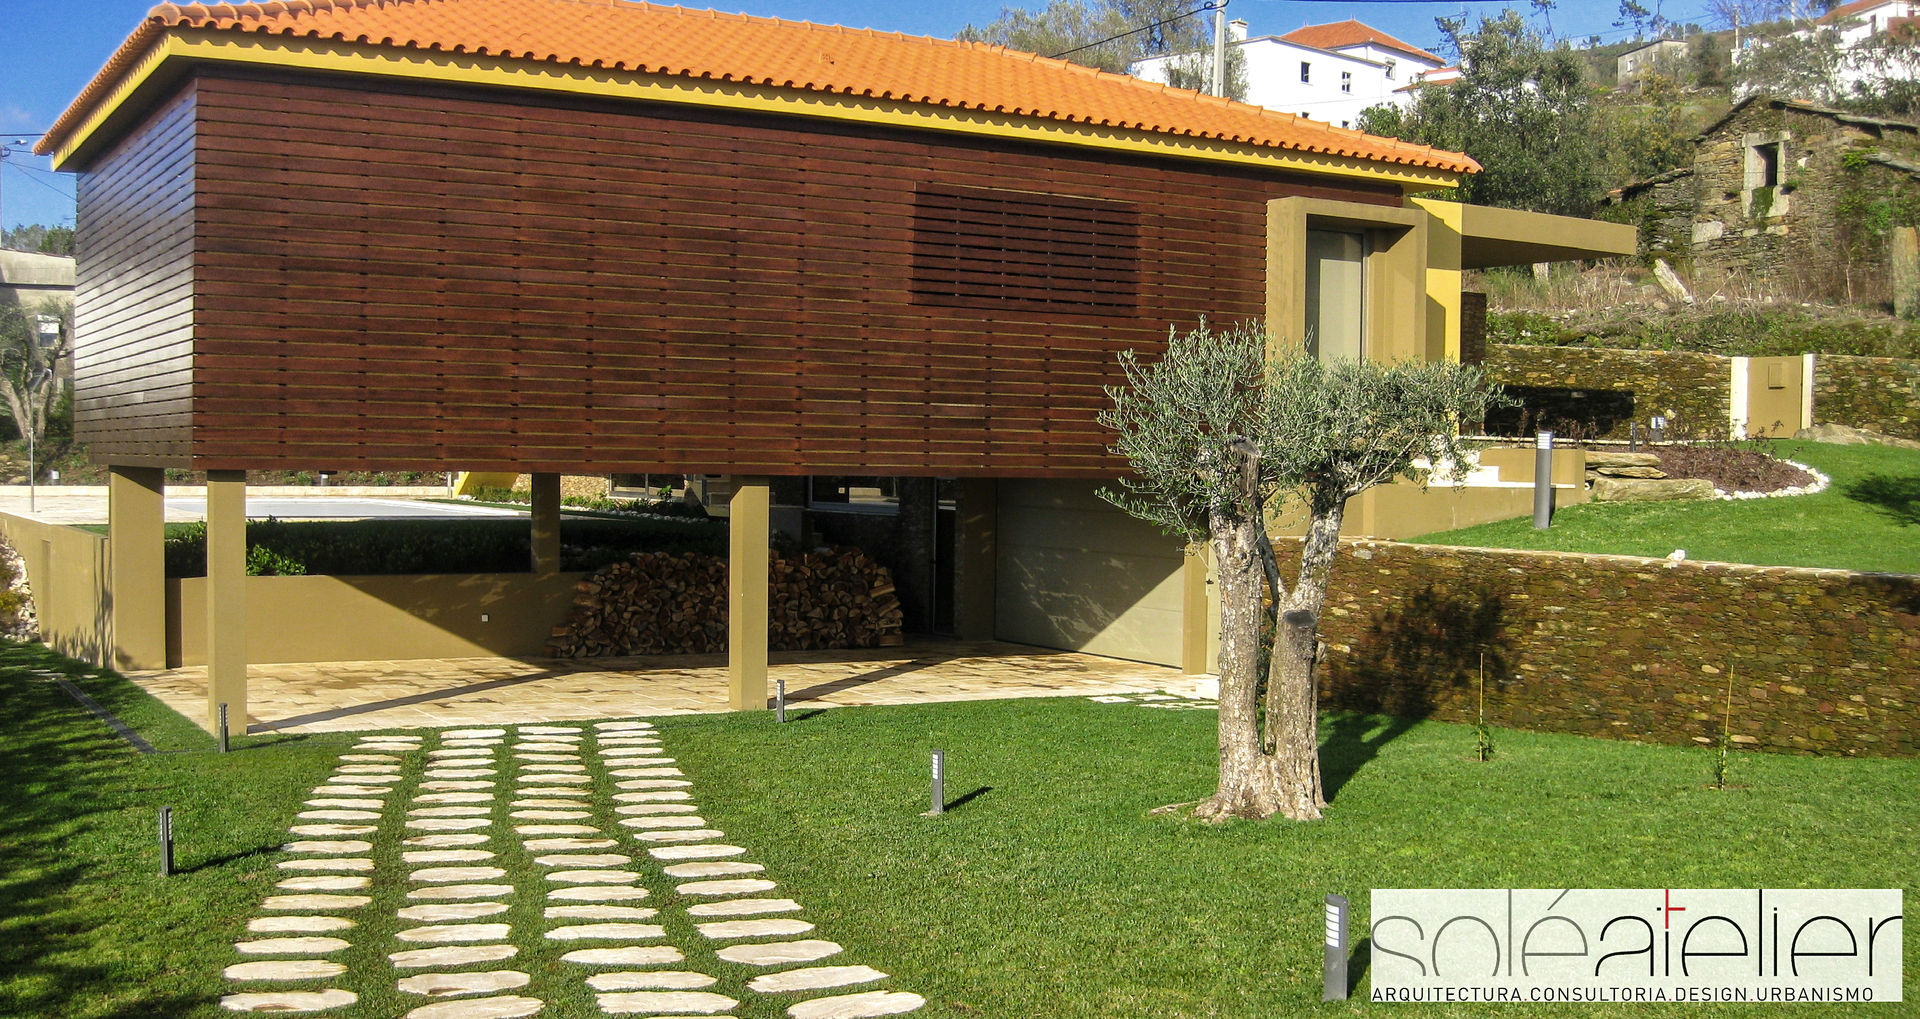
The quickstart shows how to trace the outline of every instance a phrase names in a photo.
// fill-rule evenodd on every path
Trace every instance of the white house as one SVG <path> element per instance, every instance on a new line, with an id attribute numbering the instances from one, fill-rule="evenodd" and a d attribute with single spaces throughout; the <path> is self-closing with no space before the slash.
<path id="1" fill-rule="evenodd" d="M 1833 8 L 1810 25 L 1792 33 L 1802 39 L 1814 37 L 1814 33 L 1828 33 L 1835 38 L 1841 57 L 1831 72 L 1834 94 L 1804 96 L 1800 98 L 1827 102 L 1839 101 L 1857 86 L 1880 80 L 1920 77 L 1920 63 L 1906 47 L 1887 48 L 1881 45 L 1889 36 L 1911 40 L 1920 39 L 1920 0 L 1856 0 Z M 1767 45 L 1764 39 L 1748 38 L 1733 55 L 1737 64 L 1752 50 Z"/>
<path id="2" fill-rule="evenodd" d="M 1245 56 L 1250 103 L 1350 128 L 1365 108 L 1386 104 L 1409 107 L 1413 98 L 1408 86 L 1445 67 L 1444 59 L 1355 20 L 1307 26 L 1281 36 L 1247 37 L 1247 22 L 1235 20 L 1229 24 L 1229 43 Z M 1191 53 L 1148 58 L 1131 65 L 1130 72 L 1144 80 L 1167 82 L 1169 64 L 1185 60 L 1206 68 L 1210 53 Z"/>
<path id="3" fill-rule="evenodd" d="M 1818 24 L 1838 31 L 1842 48 L 1852 48 L 1880 34 L 1896 28 L 1920 15 L 1920 3 L 1913 0 L 1855 0 L 1832 9 L 1819 19 Z"/>

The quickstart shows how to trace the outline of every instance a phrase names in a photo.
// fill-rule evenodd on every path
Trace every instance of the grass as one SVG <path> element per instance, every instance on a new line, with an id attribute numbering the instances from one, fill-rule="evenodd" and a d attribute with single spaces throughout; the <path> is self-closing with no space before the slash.
<path id="1" fill-rule="evenodd" d="M 1839 445 L 1785 441 L 1773 446 L 1778 455 L 1816 468 L 1833 479 L 1828 491 L 1809 496 L 1733 501 L 1574 505 L 1556 512 L 1550 529 L 1534 530 L 1529 516 L 1408 539 L 1419 543 L 1662 557 L 1683 548 L 1690 559 L 1770 565 L 1833 568 L 1873 572 L 1920 573 L 1920 451 L 1883 446 Z"/>
<path id="2" fill-rule="evenodd" d="M 1353 896 L 1360 931 L 1372 887 L 1903 887 L 1910 902 L 1920 893 L 1920 761 L 1739 755 L 1731 791 L 1713 791 L 1709 751 L 1499 730 L 1493 762 L 1474 762 L 1471 727 L 1342 715 L 1323 722 L 1325 772 L 1334 804 L 1321 824 L 1241 823 L 1211 828 L 1147 812 L 1211 789 L 1214 714 L 1058 699 L 793 712 L 784 727 L 764 713 L 661 719 L 667 748 L 693 780 L 703 815 L 753 853 L 854 965 L 868 963 L 894 975 L 886 986 L 927 995 L 926 1017 L 1168 1017 L 1355 1014 L 1364 1003 L 1319 1004 L 1320 896 L 1333 889 Z M 10 709 L 0 722 L 0 1016 L 215 1016 L 232 947 L 276 878 L 274 852 L 305 793 L 327 773 L 349 740 L 333 736 L 252 738 L 223 758 L 198 731 L 118 678 L 91 673 L 33 646 L 0 647 L 0 682 Z M 396 840 L 376 850 L 376 906 L 364 911 L 339 985 L 362 994 L 361 1005 L 331 1015 L 393 1016 L 419 1001 L 396 993 L 386 961 L 401 875 Z M 539 940 L 538 901 L 519 901 L 507 915 L 548 1017 L 597 1015 L 583 982 L 557 958 L 564 947 Z M 167 752 L 140 757 L 51 685 L 21 670 L 58 666 Z M 164 880 L 154 872 L 154 807 L 174 805 L 183 874 Z M 926 819 L 927 752 L 947 750 L 949 814 Z M 1786 1008 L 1664 1006 L 1658 1015 L 1788 1015 Z M 684 928 L 673 940 L 689 949 L 688 969 L 729 974 Z M 1554 1005 L 1551 1016 L 1653 1014 L 1647 1007 Z M 774 1019 L 786 1003 L 741 995 L 741 1019 Z M 1919 994 L 1920 939 L 1905 939 L 1909 1001 Z M 679 902 L 657 872 L 645 880 L 671 924 Z M 1473 1009 L 1403 1005 L 1402 1016 L 1467 1016 Z M 514 847 L 501 863 L 522 880 L 532 866 Z M 1363 999 L 1365 954 L 1355 960 Z M 1827 1015 L 1870 1014 L 1833 1005 Z"/>

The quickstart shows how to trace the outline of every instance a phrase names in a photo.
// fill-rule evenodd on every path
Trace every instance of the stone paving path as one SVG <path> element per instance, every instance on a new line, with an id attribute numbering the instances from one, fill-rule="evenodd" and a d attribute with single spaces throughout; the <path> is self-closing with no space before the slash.
<path id="1" fill-rule="evenodd" d="M 1182 710 L 1213 710 L 1218 708 L 1217 699 L 1210 697 L 1161 692 L 1155 693 L 1123 695 L 1115 694 L 1093 696 L 1086 699 L 1097 703 L 1110 704 L 1131 704 L 1143 707 Z"/>
<path id="2" fill-rule="evenodd" d="M 401 924 L 383 952 L 386 971 L 371 975 L 422 1001 L 403 1014 L 410 1019 L 503 1019 L 540 1014 L 548 1005 L 531 973 L 515 963 L 532 936 L 560 945 L 568 978 L 582 982 L 603 1014 L 670 1018 L 785 1014 L 793 1019 L 860 1019 L 912 1012 L 926 1003 L 918 994 L 884 988 L 887 973 L 839 959 L 843 947 L 821 937 L 760 864 L 699 815 L 690 786 L 648 721 L 453 729 L 434 737 L 369 735 L 353 748 L 301 811 L 279 867 L 286 874 L 235 952 L 247 958 L 224 971 L 236 989 L 220 1002 L 232 1011 L 316 1012 L 353 1006 L 358 996 L 335 986 L 348 971 L 341 962 L 370 910 L 391 910 Z M 374 850 L 397 836 L 406 879 L 374 885 Z M 539 930 L 515 931 L 508 915 L 526 916 L 528 902 L 538 903 Z M 688 951 L 719 963 L 710 974 L 688 966 Z M 419 762 L 418 780 L 405 779 L 409 754 Z M 504 865 L 509 856 L 531 859 L 534 869 Z M 654 901 L 648 882 L 672 893 Z"/>

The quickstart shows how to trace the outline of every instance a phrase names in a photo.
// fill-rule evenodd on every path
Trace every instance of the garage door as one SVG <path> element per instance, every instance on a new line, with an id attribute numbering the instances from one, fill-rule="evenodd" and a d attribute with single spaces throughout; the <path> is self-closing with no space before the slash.
<path id="1" fill-rule="evenodd" d="M 996 584 L 996 634 L 999 639 L 1178 667 L 1182 660 L 1182 542 L 1098 499 L 1096 483 L 1002 479 L 999 484 Z"/>

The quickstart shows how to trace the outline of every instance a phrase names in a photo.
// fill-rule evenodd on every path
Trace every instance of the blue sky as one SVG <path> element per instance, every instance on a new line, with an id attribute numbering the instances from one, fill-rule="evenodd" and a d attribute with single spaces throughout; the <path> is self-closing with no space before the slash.
<path id="1" fill-rule="evenodd" d="M 45 159 L 30 154 L 33 133 L 45 130 L 151 8 L 150 0 L 0 0 L 0 24 L 6 25 L 6 59 L 0 62 L 0 143 L 8 152 L 0 163 L 0 221 L 10 227 L 25 223 L 72 223 L 72 177 L 51 172 Z M 710 5 L 723 10 L 948 38 L 966 24 L 990 22 L 1006 4 L 993 0 L 956 0 L 928 3 L 870 0 L 721 0 Z M 1229 15 L 1249 21 L 1252 34 L 1279 34 L 1307 24 L 1357 18 L 1413 44 L 1432 49 L 1439 45 L 1433 18 L 1462 12 L 1494 14 L 1510 2 L 1316 2 L 1312 0 L 1230 0 Z M 1553 29 L 1562 37 L 1579 39 L 1597 33 L 1611 40 L 1624 34 L 1612 27 L 1617 0 L 1563 0 L 1552 16 Z M 1668 0 L 1664 13 L 1675 21 L 1706 21 L 1702 0 Z M 1044 7 L 1044 0 L 1015 6 Z"/>

